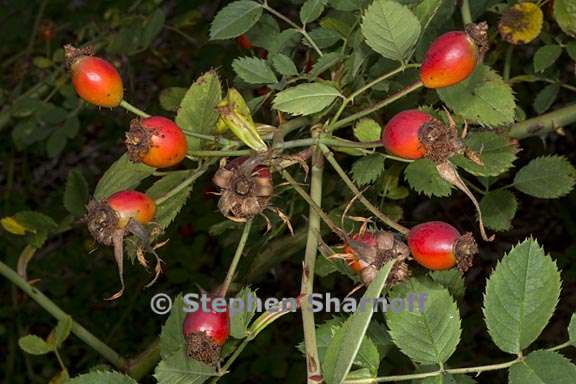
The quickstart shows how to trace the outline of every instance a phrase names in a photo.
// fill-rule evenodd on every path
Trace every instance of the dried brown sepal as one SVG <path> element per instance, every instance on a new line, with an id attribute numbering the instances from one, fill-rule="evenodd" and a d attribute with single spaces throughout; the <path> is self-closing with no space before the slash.
<path id="1" fill-rule="evenodd" d="M 202 362 L 211 366 L 217 366 L 220 359 L 221 346 L 217 344 L 207 335 L 203 332 L 196 333 L 192 333 L 186 336 L 186 350 L 187 356 L 195 360 Z"/>
<path id="2" fill-rule="evenodd" d="M 439 120 L 434 118 L 423 125 L 419 132 L 419 138 L 424 148 L 425 156 L 436 164 L 444 162 L 452 156 L 456 154 L 463 153 L 465 149 L 464 145 L 457 132 L 455 123 L 448 113 L 450 123 L 448 126 Z"/>
<path id="3" fill-rule="evenodd" d="M 95 240 L 99 243 L 109 246 L 113 244 L 113 235 L 115 230 L 116 230 L 119 219 L 115 211 L 104 201 L 91 200 L 87 206 L 87 213 L 81 220 L 86 223 L 89 231 Z"/>
<path id="4" fill-rule="evenodd" d="M 131 161 L 136 163 L 141 162 L 141 158 L 150 150 L 152 136 L 155 134 L 154 130 L 145 129 L 142 125 L 140 119 L 133 119 L 130 124 L 130 128 L 125 135 L 125 144 L 127 148 L 128 157 Z"/>
<path id="5" fill-rule="evenodd" d="M 479 50 L 480 60 L 482 60 L 489 48 L 488 31 L 488 23 L 484 21 L 476 24 L 472 23 L 465 25 L 465 30 L 469 37 L 474 41 L 477 46 Z"/>
<path id="6" fill-rule="evenodd" d="M 478 253 L 478 247 L 476 241 L 471 233 L 465 233 L 456 241 L 455 246 L 455 253 L 457 261 L 457 266 L 458 270 L 462 273 L 466 272 L 473 264 L 473 260 L 474 256 Z"/>
<path id="7" fill-rule="evenodd" d="M 68 68 L 72 66 L 75 61 L 79 58 L 83 56 L 92 56 L 96 53 L 94 47 L 90 46 L 82 48 L 77 48 L 67 43 L 64 47 L 65 63 Z"/>
<path id="8" fill-rule="evenodd" d="M 257 169 L 260 164 L 257 159 L 249 159 L 231 170 L 225 166 L 220 168 L 215 174 L 212 181 L 221 188 L 221 195 L 218 205 L 220 212 L 226 217 L 234 221 L 242 222 L 252 218 L 261 213 L 268 207 L 271 198 L 274 191 L 274 187 L 270 175 L 261 175 L 261 171 Z"/>

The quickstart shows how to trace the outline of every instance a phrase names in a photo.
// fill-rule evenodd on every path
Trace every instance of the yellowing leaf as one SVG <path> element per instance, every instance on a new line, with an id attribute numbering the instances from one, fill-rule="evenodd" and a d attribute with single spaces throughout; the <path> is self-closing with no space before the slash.
<path id="1" fill-rule="evenodd" d="M 18 235 L 24 235 L 26 231 L 26 227 L 22 225 L 12 217 L 6 217 L 2 219 L 1 218 L 0 223 L 5 230 L 13 234 Z"/>
<path id="2" fill-rule="evenodd" d="M 543 23 L 543 13 L 537 4 L 529 2 L 523 2 L 514 5 L 507 9 L 502 15 L 498 29 L 503 39 L 512 44 L 516 45 L 529 43 L 540 35 Z"/>

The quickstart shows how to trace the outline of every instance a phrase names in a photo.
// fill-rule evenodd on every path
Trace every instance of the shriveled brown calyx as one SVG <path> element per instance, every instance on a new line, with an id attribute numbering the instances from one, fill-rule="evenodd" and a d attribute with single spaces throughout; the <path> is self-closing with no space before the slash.
<path id="1" fill-rule="evenodd" d="M 480 61 L 482 61 L 486 53 L 489 49 L 488 30 L 488 23 L 484 21 L 476 24 L 472 23 L 465 25 L 465 30 L 468 35 L 474 42 L 478 48 L 479 52 Z"/>
<path id="2" fill-rule="evenodd" d="M 262 170 L 260 162 L 257 158 L 250 158 L 238 166 L 230 168 L 223 166 L 216 172 L 213 178 L 213 182 L 221 189 L 221 195 L 218 205 L 220 212 L 226 217 L 234 221 L 244 222 L 263 212 L 268 206 L 274 191 L 273 181 L 267 168 Z"/>
<path id="3" fill-rule="evenodd" d="M 152 137 L 155 133 L 155 130 L 145 129 L 142 125 L 140 119 L 133 119 L 130 124 L 130 128 L 125 135 L 125 142 L 129 159 L 133 162 L 140 162 L 142 157 L 147 153 L 148 153 L 152 144 Z"/>
<path id="4" fill-rule="evenodd" d="M 113 244 L 113 240 L 112 237 L 114 232 L 117 228 L 119 219 L 115 211 L 104 201 L 91 200 L 87 206 L 87 212 L 82 221 L 86 223 L 89 231 L 93 237 L 98 243 L 109 246 Z"/>
<path id="5" fill-rule="evenodd" d="M 77 48 L 69 44 L 64 46 L 65 65 L 70 68 L 78 58 L 85 56 L 92 56 L 96 53 L 94 47 L 90 46 L 82 48 Z"/>
<path id="6" fill-rule="evenodd" d="M 186 350 L 187 356 L 193 359 L 204 363 L 211 366 L 217 366 L 220 359 L 221 351 L 221 346 L 216 343 L 204 332 L 199 332 L 186 335 Z"/>
<path id="7" fill-rule="evenodd" d="M 454 252 L 456 256 L 458 270 L 462 273 L 466 272 L 472 265 L 474 256 L 478 253 L 478 247 L 476 241 L 471 233 L 464 233 L 456 242 L 454 246 Z"/>
<path id="8" fill-rule="evenodd" d="M 436 163 L 440 163 L 445 161 L 455 154 L 463 153 L 465 147 L 461 139 L 459 138 L 455 127 L 449 126 L 438 120 L 433 118 L 422 126 L 419 132 L 419 138 L 424 148 L 425 157 Z"/>

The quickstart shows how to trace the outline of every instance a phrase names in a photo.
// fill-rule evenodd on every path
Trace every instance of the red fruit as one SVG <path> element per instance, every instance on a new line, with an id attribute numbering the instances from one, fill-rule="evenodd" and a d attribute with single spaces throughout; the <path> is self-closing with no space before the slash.
<path id="1" fill-rule="evenodd" d="M 119 105 L 123 98 L 123 82 L 117 70 L 110 62 L 98 57 L 90 56 L 88 51 L 77 49 L 71 46 L 67 45 L 65 49 L 66 58 L 70 68 L 72 76 L 72 82 L 75 89 L 79 96 L 84 100 L 95 105 L 105 107 L 115 107 Z"/>
<path id="2" fill-rule="evenodd" d="M 195 359 L 210 365 L 214 365 L 220 360 L 220 351 L 229 336 L 229 315 L 227 310 L 220 312 L 216 311 L 208 305 L 208 311 L 203 311 L 202 308 L 195 312 L 188 313 L 184 321 L 183 328 L 183 332 L 186 339 L 186 347 L 188 356 Z"/>
<path id="3" fill-rule="evenodd" d="M 179 163 L 185 158 L 187 149 L 187 139 L 183 132 L 172 120 L 159 116 L 148 117 L 150 118 L 138 119 L 134 119 L 131 123 L 130 129 L 126 134 L 126 143 L 130 159 L 135 162 L 141 162 L 152 167 L 159 168 L 171 167 Z"/>
<path id="4" fill-rule="evenodd" d="M 480 55 L 479 50 L 475 42 L 469 34 L 463 31 L 453 31 L 444 34 L 437 38 L 430 46 L 420 69 L 420 78 L 425 87 L 433 89 L 447 87 L 458 83 L 464 80 L 470 76 L 474 70 L 479 60 Z"/>
<path id="5" fill-rule="evenodd" d="M 426 124 L 436 120 L 431 115 L 417 110 L 407 110 L 397 114 L 388 122 L 384 128 L 381 141 L 388 152 L 399 157 L 415 160 L 424 157 L 425 153 L 425 149 L 422 143 L 422 129 Z"/>
<path id="6" fill-rule="evenodd" d="M 110 208 L 114 210 L 118 217 L 117 228 L 122 228 L 126 226 L 131 218 L 132 219 L 141 224 L 145 224 L 149 222 L 154 218 L 156 210 L 155 202 L 150 197 L 143 193 L 131 190 L 126 190 L 111 195 L 106 201 Z"/>
<path id="7" fill-rule="evenodd" d="M 472 236 L 468 233 L 461 236 L 457 229 L 447 223 L 438 221 L 432 221 L 417 225 L 411 229 L 407 236 L 408 244 L 413 256 L 418 263 L 427 268 L 433 270 L 444 270 L 449 269 L 457 265 L 459 269 L 463 272 L 471 266 L 471 262 L 473 255 L 477 253 L 477 246 Z"/>
<path id="8" fill-rule="evenodd" d="M 246 34 L 242 34 L 235 39 L 238 45 L 243 48 L 246 49 L 251 49 L 252 47 L 252 45 L 249 39 Z"/>

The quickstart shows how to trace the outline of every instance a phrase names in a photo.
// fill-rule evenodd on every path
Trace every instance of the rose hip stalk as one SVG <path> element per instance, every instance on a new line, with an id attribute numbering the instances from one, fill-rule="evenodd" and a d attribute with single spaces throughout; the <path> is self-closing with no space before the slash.
<path id="1" fill-rule="evenodd" d="M 220 359 L 221 348 L 229 337 L 229 315 L 227 310 L 220 312 L 214 310 L 208 301 L 208 311 L 204 311 L 201 307 L 198 311 L 188 313 L 183 324 L 183 331 L 186 342 L 186 347 L 187 355 L 194 359 L 210 365 L 215 366 Z"/>
<path id="2" fill-rule="evenodd" d="M 174 166 L 180 162 L 185 158 L 187 149 L 187 142 L 186 137 L 183 132 L 172 120 L 159 116 L 153 116 L 153 117 L 131 120 L 130 129 L 126 134 L 126 138 L 125 143 L 127 147 L 129 158 L 135 162 L 141 162 L 149 166 L 157 168 L 164 168 Z"/>
<path id="3" fill-rule="evenodd" d="M 115 193 L 103 201 L 91 201 L 87 207 L 87 213 L 84 219 L 90 232 L 96 241 L 102 244 L 114 246 L 114 254 L 118 269 L 122 289 L 106 300 L 112 300 L 121 296 L 124 290 L 123 267 L 123 240 L 126 232 L 132 233 L 143 241 L 143 249 L 156 255 L 157 262 L 156 269 L 156 275 L 151 284 L 155 281 L 161 271 L 160 260 L 149 244 L 149 235 L 144 226 L 153 220 L 156 210 L 156 206 L 153 200 L 145 194 L 131 190 L 126 190 Z M 146 267 L 147 263 L 143 256 L 142 248 L 137 251 L 139 262 Z"/>
<path id="4" fill-rule="evenodd" d="M 449 269 L 455 266 L 463 273 L 472 265 L 472 259 L 478 250 L 475 240 L 469 232 L 461 236 L 457 229 L 447 223 L 439 221 L 432 221 L 417 225 L 411 229 L 407 236 L 408 244 L 414 258 L 418 263 L 427 268 L 433 270 L 444 270 Z"/>
<path id="5" fill-rule="evenodd" d="M 66 60 L 71 72 L 73 86 L 80 97 L 87 102 L 97 106 L 113 108 L 119 105 L 123 99 L 123 82 L 116 68 L 109 62 L 101 58 L 93 56 L 93 51 L 90 49 L 77 49 L 70 45 L 64 46 L 65 52 Z"/>
<path id="6" fill-rule="evenodd" d="M 420 78 L 425 87 L 433 89 L 447 87 L 458 83 L 469 77 L 481 60 L 487 49 L 487 24 L 484 22 L 476 25 L 471 24 L 466 27 L 466 31 L 454 31 L 446 33 L 437 38 L 431 45 L 426 53 L 425 58 L 420 69 Z"/>

